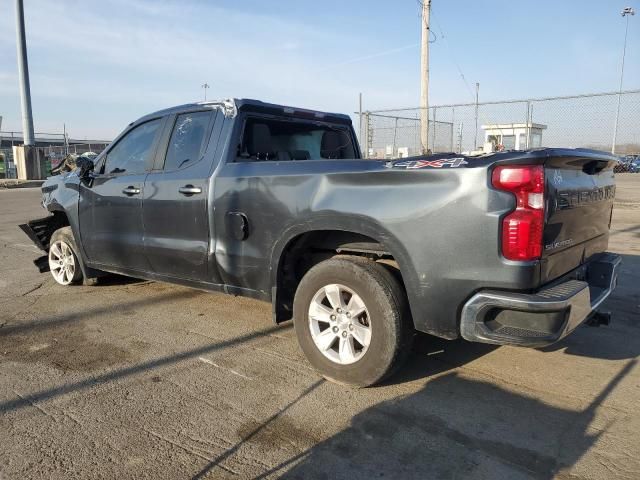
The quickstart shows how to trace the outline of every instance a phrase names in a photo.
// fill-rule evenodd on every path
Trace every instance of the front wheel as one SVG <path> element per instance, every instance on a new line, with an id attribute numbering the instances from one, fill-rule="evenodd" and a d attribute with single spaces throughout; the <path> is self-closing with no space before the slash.
<path id="1" fill-rule="evenodd" d="M 48 256 L 49 268 L 54 279 L 58 284 L 66 286 L 78 282 L 82 279 L 82 272 L 79 259 L 75 249 L 76 247 L 70 227 L 65 227 L 55 231 L 51 236 Z"/>
<path id="2" fill-rule="evenodd" d="M 359 386 L 369 386 L 381 381 L 397 369 L 410 353 L 414 331 L 410 319 L 406 296 L 399 282 L 385 266 L 367 259 L 358 257 L 335 257 L 315 265 L 309 270 L 299 284 L 294 301 L 294 325 L 301 348 L 313 366 L 329 380 Z"/>

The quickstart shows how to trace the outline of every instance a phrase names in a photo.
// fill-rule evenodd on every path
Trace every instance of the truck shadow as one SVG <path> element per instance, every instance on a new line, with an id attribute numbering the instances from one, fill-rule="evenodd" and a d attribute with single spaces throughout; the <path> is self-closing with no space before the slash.
<path id="1" fill-rule="evenodd" d="M 500 347 L 495 345 L 473 343 L 460 339 L 452 341 L 435 337 L 417 332 L 411 354 L 407 362 L 401 367 L 399 371 L 383 382 L 382 386 L 400 384 L 437 375 L 451 369 L 463 366 L 493 351 Z"/>
<path id="2" fill-rule="evenodd" d="M 640 353 L 640 255 L 622 255 L 622 264 L 619 271 L 618 286 L 601 306 L 600 310 L 612 312 L 612 320 L 610 325 L 596 328 L 583 326 L 561 341 L 541 350 L 547 352 L 562 350 L 565 354 L 612 360 L 629 359 L 638 357 Z"/>
<path id="3" fill-rule="evenodd" d="M 443 374 L 428 382 L 422 390 L 403 398 L 387 401 L 370 408 L 355 416 L 348 428 L 325 441 L 275 467 L 257 478 L 280 474 L 287 479 L 449 478 L 537 478 L 550 479 L 567 472 L 598 440 L 608 429 L 590 429 L 598 409 L 608 396 L 637 363 L 635 359 L 630 361 L 608 383 L 586 408 L 579 410 L 555 407 L 536 399 L 506 390 L 491 383 L 468 378 L 463 373 L 453 372 Z"/>
<path id="4" fill-rule="evenodd" d="M 98 282 L 96 287 L 120 286 L 129 285 L 151 283 L 151 281 L 112 273 L 107 273 L 99 278 Z"/>

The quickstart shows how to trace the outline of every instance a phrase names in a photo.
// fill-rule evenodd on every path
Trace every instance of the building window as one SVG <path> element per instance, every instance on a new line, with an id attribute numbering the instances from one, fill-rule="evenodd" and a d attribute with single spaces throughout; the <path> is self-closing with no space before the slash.
<path id="1" fill-rule="evenodd" d="M 513 150 L 515 149 L 515 145 L 516 139 L 515 135 L 503 135 L 502 139 L 504 150 Z"/>
<path id="2" fill-rule="evenodd" d="M 539 133 L 532 133 L 530 139 L 530 148 L 538 148 L 542 146 L 541 137 L 543 136 Z"/>

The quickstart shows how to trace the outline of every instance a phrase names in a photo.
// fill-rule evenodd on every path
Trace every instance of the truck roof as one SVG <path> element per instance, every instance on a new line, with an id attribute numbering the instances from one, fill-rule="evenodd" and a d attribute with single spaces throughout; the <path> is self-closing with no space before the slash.
<path id="1" fill-rule="evenodd" d="M 171 107 L 154 112 L 143 116 L 131 123 L 138 123 L 160 115 L 164 115 L 197 108 L 208 105 L 214 106 L 221 105 L 233 108 L 234 106 L 237 111 L 247 111 L 259 113 L 263 113 L 329 121 L 336 123 L 351 124 L 351 119 L 348 115 L 301 108 L 269 103 L 253 99 L 229 99 L 225 100 L 217 100 L 189 103 Z"/>

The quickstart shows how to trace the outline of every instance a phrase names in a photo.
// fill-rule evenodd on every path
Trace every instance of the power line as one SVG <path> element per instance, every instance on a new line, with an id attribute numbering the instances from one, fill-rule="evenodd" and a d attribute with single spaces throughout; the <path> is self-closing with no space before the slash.
<path id="1" fill-rule="evenodd" d="M 419 43 L 411 44 L 393 48 L 362 56 L 357 57 L 326 66 L 321 71 L 331 69 L 336 67 L 350 64 L 372 59 L 415 48 L 419 46 Z"/>
<path id="2" fill-rule="evenodd" d="M 432 12 L 434 22 L 440 31 L 441 33 L 441 37 L 444 41 L 445 46 L 448 50 L 450 60 L 455 66 L 471 97 L 471 98 L 475 99 L 475 94 L 468 81 L 460 65 L 457 60 L 452 48 L 448 41 L 448 39 L 445 35 L 443 30 L 438 21 L 435 12 Z"/>
<path id="3" fill-rule="evenodd" d="M 478 107 L 479 103 L 479 83 L 475 82 L 475 91 L 471 86 L 468 81 L 446 36 L 445 35 L 442 27 L 437 18 L 436 12 L 432 12 L 432 17 L 435 24 L 440 31 L 441 37 L 448 51 L 448 56 L 450 60 L 456 68 L 470 96 L 473 100 L 475 104 L 475 134 L 474 149 L 477 145 L 478 123 L 478 117 L 481 117 L 483 123 L 490 123 Z"/>

